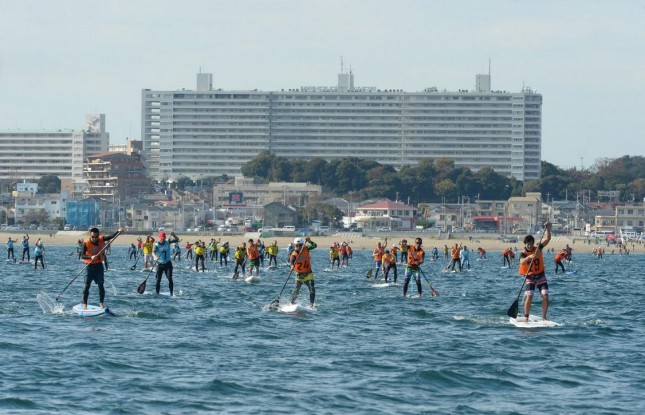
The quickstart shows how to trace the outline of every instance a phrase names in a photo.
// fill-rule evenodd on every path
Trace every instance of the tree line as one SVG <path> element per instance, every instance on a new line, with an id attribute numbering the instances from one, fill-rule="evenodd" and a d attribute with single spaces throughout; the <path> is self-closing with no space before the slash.
<path id="1" fill-rule="evenodd" d="M 263 181 L 306 182 L 321 185 L 324 191 L 340 197 L 349 197 L 356 200 L 387 198 L 391 200 L 397 199 L 414 204 L 421 203 L 456 203 L 462 196 L 477 197 L 482 200 L 503 200 L 513 196 L 521 196 L 529 192 L 539 192 L 545 197 L 556 200 L 575 200 L 577 194 L 584 194 L 587 200 L 604 200 L 599 191 L 617 191 L 620 202 L 642 201 L 645 196 L 645 158 L 641 156 L 599 159 L 590 169 L 563 169 L 542 160 L 542 178 L 537 180 L 521 181 L 501 175 L 488 167 L 475 172 L 465 167 L 456 166 L 452 159 L 423 159 L 417 165 L 404 167 L 397 171 L 394 167 L 355 157 L 347 157 L 327 161 L 318 157 L 308 161 L 275 156 L 266 150 L 242 166 L 241 173 L 246 177 L 255 177 Z"/>

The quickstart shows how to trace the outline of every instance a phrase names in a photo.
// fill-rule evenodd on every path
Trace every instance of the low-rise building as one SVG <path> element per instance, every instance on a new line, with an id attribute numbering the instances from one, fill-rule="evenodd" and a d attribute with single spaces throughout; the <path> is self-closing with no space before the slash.
<path id="1" fill-rule="evenodd" d="M 357 226 L 367 230 L 410 230 L 414 229 L 417 209 L 404 203 L 387 200 L 382 200 L 377 202 L 364 205 L 358 207 L 354 219 Z"/>

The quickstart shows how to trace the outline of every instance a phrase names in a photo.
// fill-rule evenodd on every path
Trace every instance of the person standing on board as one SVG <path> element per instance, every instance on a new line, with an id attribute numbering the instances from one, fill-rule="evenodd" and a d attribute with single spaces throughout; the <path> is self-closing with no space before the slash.
<path id="1" fill-rule="evenodd" d="M 137 257 L 137 248 L 135 244 L 133 243 L 132 243 L 129 249 L 129 258 L 130 262 L 134 257 L 135 261 Z"/>
<path id="2" fill-rule="evenodd" d="M 407 252 L 409 248 L 408 244 L 406 239 L 404 239 L 399 242 L 400 250 L 400 264 L 407 263 Z"/>
<path id="3" fill-rule="evenodd" d="M 291 296 L 291 304 L 294 304 L 301 288 L 302 284 L 304 284 L 308 287 L 311 306 L 313 309 L 315 301 L 315 292 L 314 275 L 312 271 L 310 251 L 311 251 L 317 248 L 317 244 L 312 241 L 309 237 L 304 238 L 304 242 L 302 238 L 295 238 L 293 244 L 295 249 L 290 256 L 291 269 L 296 272 L 296 284 Z"/>
<path id="4" fill-rule="evenodd" d="M 562 269 L 562 273 L 565 273 L 565 268 L 563 264 L 562 260 L 566 258 L 566 251 L 567 250 L 563 249 L 557 253 L 554 258 L 555 266 L 555 271 L 556 275 L 558 273 L 558 269 L 560 268 Z"/>
<path id="5" fill-rule="evenodd" d="M 199 263 L 201 263 L 202 272 L 205 272 L 205 262 L 204 264 L 206 253 L 206 247 L 205 242 L 199 240 L 194 244 L 195 260 L 195 271 L 199 273 Z"/>
<path id="6" fill-rule="evenodd" d="M 229 242 L 227 241 L 221 246 L 219 250 L 220 256 L 219 255 L 220 266 L 224 266 L 228 267 L 228 258 L 230 249 L 229 246 Z"/>
<path id="7" fill-rule="evenodd" d="M 233 279 L 239 279 L 239 272 L 238 270 L 241 266 L 242 273 L 244 276 L 246 267 L 246 258 L 247 254 L 246 247 L 246 243 L 243 242 L 242 245 L 238 246 L 234 252 L 235 262 L 234 272 Z"/>
<path id="8" fill-rule="evenodd" d="M 269 256 L 269 266 L 277 266 L 277 258 L 279 250 L 279 248 L 275 239 L 272 244 L 268 247 L 267 248 L 267 252 Z"/>
<path id="9" fill-rule="evenodd" d="M 374 276 L 377 280 L 379 271 L 382 269 L 382 257 L 384 254 L 385 246 L 387 246 L 387 238 L 385 239 L 385 243 L 383 246 L 380 241 L 379 243 L 378 241 L 377 246 L 373 252 L 373 256 L 375 264 L 376 272 Z"/>
<path id="10" fill-rule="evenodd" d="M 403 291 L 404 298 L 407 296 L 408 287 L 411 277 L 414 276 L 419 296 L 422 294 L 422 289 L 420 275 L 420 267 L 423 263 L 425 258 L 425 253 L 422 247 L 422 238 L 415 238 L 415 245 L 408 247 L 408 254 Z"/>
<path id="11" fill-rule="evenodd" d="M 470 250 L 465 246 L 463 246 L 460 257 L 461 257 L 461 267 L 463 271 L 463 267 L 467 264 L 467 269 L 470 270 L 470 259 L 469 261 L 470 254 Z"/>
<path id="12" fill-rule="evenodd" d="M 258 243 L 255 243 L 253 239 L 249 239 L 246 247 L 246 251 L 249 265 L 249 277 L 253 276 L 253 269 L 256 268 L 256 276 L 259 276 L 260 259 L 260 255 Z"/>
<path id="13" fill-rule="evenodd" d="M 546 222 L 543 240 L 536 247 L 534 237 L 530 234 L 525 237 L 523 241 L 525 246 L 523 251 L 520 253 L 519 268 L 519 274 L 525 277 L 526 286 L 525 293 L 524 312 L 525 322 L 528 322 L 532 300 L 536 287 L 540 291 L 542 298 L 542 318 L 547 321 L 548 301 L 548 284 L 545 272 L 544 259 L 542 253 L 543 248 L 547 246 L 551 238 L 550 223 Z"/>
<path id="14" fill-rule="evenodd" d="M 159 295 L 162 276 L 165 274 L 168 282 L 170 296 L 173 296 L 173 290 L 174 286 L 173 281 L 173 275 L 172 252 L 171 244 L 176 244 L 180 241 L 175 233 L 171 231 L 171 238 L 166 239 L 166 234 L 163 232 L 159 232 L 158 237 L 158 241 L 154 244 L 152 254 L 154 259 L 157 263 L 156 280 L 155 291 Z"/>
<path id="15" fill-rule="evenodd" d="M 29 234 L 23 235 L 22 244 L 23 249 L 22 256 L 21 262 L 25 260 L 25 255 L 27 256 L 27 260 L 29 263 L 30 259 L 29 239 Z"/>
<path id="16" fill-rule="evenodd" d="M 89 296 L 89 291 L 93 281 L 99 286 L 99 306 L 105 309 L 104 302 L 105 295 L 104 282 L 103 249 L 105 246 L 105 242 L 110 241 L 124 231 L 120 228 L 113 234 L 107 237 L 99 235 L 99 229 L 95 227 L 90 229 L 90 237 L 84 241 L 81 252 L 81 260 L 87 264 L 86 271 L 86 277 L 83 292 L 82 305 L 83 309 L 87 309 L 87 303 Z"/>
<path id="17" fill-rule="evenodd" d="M 42 269 L 45 269 L 44 258 L 45 247 L 44 246 L 40 238 L 36 241 L 34 253 L 35 254 L 35 258 L 34 269 L 38 270 L 38 262 L 40 261 Z"/>
<path id="18" fill-rule="evenodd" d="M 390 250 L 386 250 L 382 258 L 384 278 L 385 283 L 388 283 L 388 277 L 390 270 L 393 270 L 393 278 L 395 285 L 398 277 L 397 264 L 397 257 L 396 253 L 392 253 Z"/>
<path id="19" fill-rule="evenodd" d="M 155 240 L 151 235 L 148 235 L 145 242 L 142 247 L 144 258 L 144 268 L 146 269 L 150 267 L 153 267 L 154 263 L 152 252 Z"/>
<path id="20" fill-rule="evenodd" d="M 461 245 L 460 245 L 456 243 L 455 244 L 451 251 L 452 262 L 451 264 L 452 266 L 451 271 L 456 272 L 455 267 L 457 265 L 459 265 L 459 272 L 462 272 L 461 257 L 460 259 L 461 251 Z"/>
<path id="21" fill-rule="evenodd" d="M 221 239 L 222 238 L 220 238 L 216 240 L 213 237 L 210 242 L 210 261 L 218 261 L 219 251 L 218 244 L 220 243 Z"/>
<path id="22" fill-rule="evenodd" d="M 16 240 L 12 240 L 10 236 L 7 241 L 7 260 L 13 259 L 13 262 L 16 262 L 16 259 L 14 255 L 14 243 L 18 241 Z"/>

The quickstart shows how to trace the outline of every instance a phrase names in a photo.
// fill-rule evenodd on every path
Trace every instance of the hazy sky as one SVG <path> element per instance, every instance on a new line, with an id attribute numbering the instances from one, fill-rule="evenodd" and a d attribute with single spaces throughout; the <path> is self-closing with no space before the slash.
<path id="1" fill-rule="evenodd" d="M 83 128 L 85 113 L 105 112 L 112 143 L 122 143 L 129 136 L 140 140 L 141 89 L 195 89 L 195 74 L 200 70 L 212 73 L 214 88 L 276 90 L 312 85 L 335 86 L 342 56 L 355 75 L 355 85 L 416 91 L 432 86 L 447 90 L 474 89 L 476 73 L 487 73 L 489 58 L 492 63 L 492 89 L 519 92 L 525 85 L 543 94 L 542 159 L 565 168 L 592 165 L 598 158 L 645 154 L 645 0 L 436 1 L 426 0 L 249 0 L 107 1 L 73 0 L 0 0 L 0 129 Z"/>

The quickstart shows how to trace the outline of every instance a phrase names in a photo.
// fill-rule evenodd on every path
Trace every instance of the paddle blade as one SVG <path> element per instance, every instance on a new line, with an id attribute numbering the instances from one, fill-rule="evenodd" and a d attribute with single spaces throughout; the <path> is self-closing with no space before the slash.
<path id="1" fill-rule="evenodd" d="M 439 295 L 439 294 L 435 289 L 431 287 L 431 295 L 434 297 L 438 297 Z"/>
<path id="2" fill-rule="evenodd" d="M 372 277 L 372 269 L 371 269 L 367 272 L 366 277 L 367 279 L 368 277 L 368 279 Z"/>
<path id="3" fill-rule="evenodd" d="M 517 298 L 515 301 L 508 310 L 507 313 L 508 316 L 516 319 L 519 311 L 519 301 Z"/>
<path id="4" fill-rule="evenodd" d="M 276 300 L 271 301 L 273 302 L 269 305 L 269 310 L 274 311 L 278 309 L 279 305 L 279 298 L 274 299 Z"/>
<path id="5" fill-rule="evenodd" d="M 146 286 L 146 280 L 145 280 L 138 286 L 137 291 L 139 294 L 143 294 L 145 292 Z"/>

